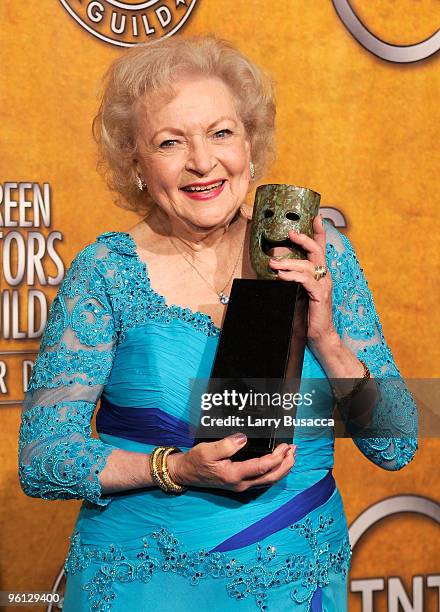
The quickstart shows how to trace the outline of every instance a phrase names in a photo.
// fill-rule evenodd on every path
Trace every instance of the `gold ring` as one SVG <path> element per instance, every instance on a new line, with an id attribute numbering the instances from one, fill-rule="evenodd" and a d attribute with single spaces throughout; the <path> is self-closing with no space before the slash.
<path id="1" fill-rule="evenodd" d="M 327 275 L 327 270 L 326 266 L 319 265 L 315 265 L 314 276 L 315 280 L 319 281 L 322 278 Z"/>

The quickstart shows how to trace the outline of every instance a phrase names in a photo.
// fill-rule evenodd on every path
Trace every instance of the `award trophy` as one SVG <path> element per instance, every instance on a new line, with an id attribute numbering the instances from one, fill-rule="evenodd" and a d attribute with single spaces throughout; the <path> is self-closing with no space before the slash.
<path id="1" fill-rule="evenodd" d="M 293 428 L 282 426 L 284 410 L 271 404 L 270 397 L 288 387 L 289 393 L 297 393 L 300 383 L 307 334 L 308 297 L 302 285 L 293 281 L 282 281 L 268 265 L 270 258 L 287 258 L 306 259 L 306 253 L 288 238 L 288 231 L 294 229 L 313 238 L 313 220 L 319 211 L 320 194 L 307 188 L 284 184 L 260 185 L 256 191 L 251 227 L 250 246 L 250 261 L 258 279 L 234 279 L 207 391 L 219 398 L 241 398 L 239 410 L 228 401 L 218 402 L 210 409 L 209 416 L 215 418 L 215 428 L 202 425 L 205 419 L 201 419 L 197 429 L 195 443 L 223 438 L 237 431 L 247 433 L 247 444 L 232 456 L 231 460 L 243 460 L 271 453 L 280 442 L 292 443 Z M 250 398 L 261 397 L 261 402 L 257 407 Z M 273 254 L 276 247 L 283 247 L 282 253 Z"/>

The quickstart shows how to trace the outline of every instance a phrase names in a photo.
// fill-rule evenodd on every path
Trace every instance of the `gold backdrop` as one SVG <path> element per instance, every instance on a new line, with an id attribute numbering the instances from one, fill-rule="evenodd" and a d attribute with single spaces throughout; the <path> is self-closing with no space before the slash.
<path id="1" fill-rule="evenodd" d="M 307 185 L 322 194 L 321 205 L 341 212 L 371 288 L 387 340 L 404 377 L 433 378 L 439 375 L 437 306 L 439 295 L 434 268 L 439 262 L 437 211 L 438 204 L 439 74 L 438 53 L 420 62 L 401 64 L 380 59 L 361 46 L 343 24 L 330 0 L 280 0 L 276 3 L 259 0 L 197 0 L 178 33 L 184 36 L 211 32 L 230 40 L 275 77 L 277 84 L 277 130 L 278 160 L 263 181 Z M 100 78 L 110 62 L 121 53 L 121 47 L 105 42 L 82 26 L 65 8 L 89 2 L 45 0 L 30 3 L 3 0 L 0 4 L 2 30 L 0 87 L 2 118 L 1 186 L 8 182 L 50 184 L 51 227 L 0 227 L 2 241 L 8 232 L 18 231 L 26 238 L 28 232 L 60 232 L 62 239 L 56 246 L 66 269 L 77 252 L 103 231 L 127 229 L 138 217 L 113 205 L 111 196 L 95 170 L 95 149 L 90 130 Z M 23 385 L 22 360 L 32 358 L 40 342 L 34 338 L 5 338 L 3 317 L 1 358 L 7 369 L 7 391 L 1 394 L 2 554 L 2 589 L 18 591 L 49 590 L 64 560 L 80 501 L 45 501 L 26 497 L 19 487 L 17 476 L 17 443 Z M 350 581 L 382 577 L 385 586 L 374 596 L 374 610 L 386 610 L 390 577 L 399 577 L 412 600 L 414 576 L 423 578 L 423 610 L 435 610 L 440 592 L 431 576 L 440 574 L 438 549 L 439 524 L 423 515 L 409 512 L 393 515 L 374 526 L 354 549 Z M 422 438 L 415 459 L 400 472 L 387 472 L 371 464 L 349 440 L 337 440 L 335 475 L 343 497 L 349 525 L 369 506 L 395 495 L 425 496 L 439 505 L 438 438 Z M 358 0 L 350 2 L 358 15 L 375 35 L 393 44 L 408 45 L 429 37 L 440 24 L 439 0 Z M 17 292 L 21 330 L 27 330 L 27 293 L 33 288 L 43 291 L 50 304 L 57 287 L 35 281 L 12 287 L 5 280 L 2 267 L 1 296 Z M 350 594 L 350 610 L 362 610 L 360 593 Z M 44 261 L 46 275 L 56 276 L 54 261 Z M 181 2 L 161 2 L 178 12 L 187 10 Z"/>

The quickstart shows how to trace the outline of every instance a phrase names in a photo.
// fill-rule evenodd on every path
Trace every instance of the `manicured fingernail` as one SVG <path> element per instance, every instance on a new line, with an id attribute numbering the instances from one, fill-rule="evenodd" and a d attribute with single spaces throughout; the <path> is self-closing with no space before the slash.
<path id="1" fill-rule="evenodd" d="M 236 442 L 241 443 L 247 440 L 247 436 L 245 434 L 241 433 L 234 433 L 232 437 L 234 438 Z"/>

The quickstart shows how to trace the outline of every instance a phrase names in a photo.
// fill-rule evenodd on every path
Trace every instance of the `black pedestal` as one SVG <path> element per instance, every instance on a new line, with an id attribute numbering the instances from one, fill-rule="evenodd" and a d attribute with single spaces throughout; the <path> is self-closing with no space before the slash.
<path id="1" fill-rule="evenodd" d="M 244 279 L 234 279 L 207 392 L 222 394 L 226 391 L 252 395 L 256 392 L 281 393 L 285 390 L 294 394 L 299 387 L 307 334 L 307 296 L 302 286 L 296 282 Z M 291 443 L 293 433 L 292 428 L 276 427 L 274 421 L 265 427 L 248 426 L 248 417 L 253 423 L 258 419 L 271 420 L 283 417 L 283 407 L 273 407 L 272 401 L 260 406 L 247 404 L 241 411 L 230 405 L 214 405 L 208 414 L 213 417 L 235 416 L 244 420 L 233 426 L 199 426 L 195 443 L 220 439 L 237 431 L 245 432 L 249 438 L 246 446 L 233 456 L 231 460 L 242 460 L 270 453 L 281 442 Z"/>

